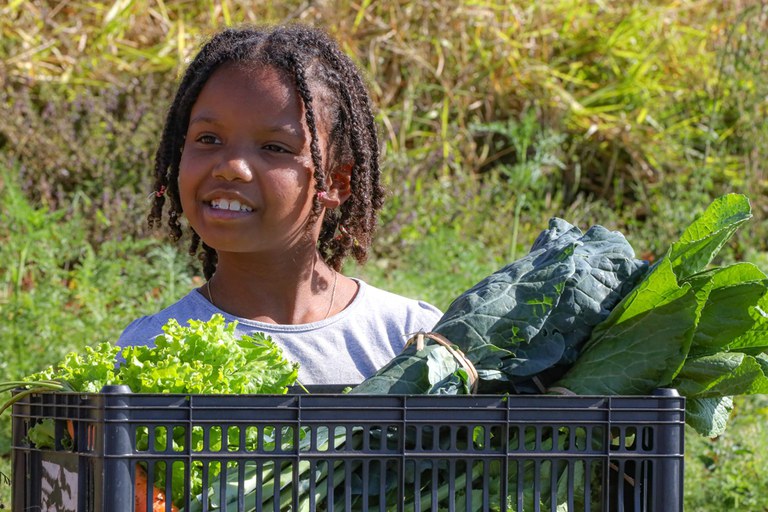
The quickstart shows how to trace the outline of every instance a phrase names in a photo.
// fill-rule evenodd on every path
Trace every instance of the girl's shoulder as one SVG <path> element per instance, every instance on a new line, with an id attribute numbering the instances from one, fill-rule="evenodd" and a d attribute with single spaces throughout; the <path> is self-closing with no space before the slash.
<path id="1" fill-rule="evenodd" d="M 174 318 L 182 325 L 186 325 L 188 320 L 192 319 L 209 318 L 215 313 L 220 312 L 209 303 L 197 290 L 193 289 L 186 295 L 176 302 L 156 313 L 138 318 L 131 322 L 122 332 L 117 342 L 118 346 L 144 345 L 153 346 L 155 337 L 163 333 L 162 328 L 170 318 Z"/>
<path id="2" fill-rule="evenodd" d="M 425 301 L 406 297 L 371 285 L 359 279 L 354 278 L 359 287 L 358 294 L 350 307 L 359 308 L 370 314 L 384 317 L 393 316 L 400 319 L 407 318 L 417 319 L 422 322 L 435 324 L 442 315 L 440 309 Z"/>

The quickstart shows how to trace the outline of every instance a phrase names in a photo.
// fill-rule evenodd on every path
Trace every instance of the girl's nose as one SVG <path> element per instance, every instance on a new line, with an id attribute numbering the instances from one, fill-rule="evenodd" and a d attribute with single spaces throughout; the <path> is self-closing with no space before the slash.
<path id="1" fill-rule="evenodd" d="M 248 182 L 252 180 L 253 174 L 251 164 L 245 156 L 236 154 L 228 154 L 216 166 L 213 172 L 215 177 L 231 181 L 243 181 Z"/>
<path id="2" fill-rule="evenodd" d="M 213 170 L 214 177 L 223 179 L 229 181 L 251 181 L 253 178 L 253 162 L 251 161 L 252 155 L 242 144 L 233 144 L 225 148 L 216 156 L 220 157 Z"/>

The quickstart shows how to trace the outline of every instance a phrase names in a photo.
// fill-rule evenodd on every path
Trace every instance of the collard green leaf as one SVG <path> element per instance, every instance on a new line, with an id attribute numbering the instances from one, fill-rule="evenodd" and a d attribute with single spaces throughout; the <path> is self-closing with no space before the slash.
<path id="1" fill-rule="evenodd" d="M 473 349 L 488 344 L 492 344 L 507 351 L 523 343 L 529 343 L 539 331 L 553 308 L 559 300 L 566 280 L 575 271 L 572 257 L 575 240 L 571 230 L 566 230 L 562 237 L 552 238 L 552 245 L 544 246 L 489 276 L 454 300 L 433 330 L 441 334 L 455 343 L 460 343 L 465 353 L 470 357 Z"/>
<path id="2" fill-rule="evenodd" d="M 562 219 L 554 218 L 536 240 L 528 254 L 487 277 L 455 299 L 433 330 L 454 343 L 474 365 L 480 378 L 480 392 L 498 392 L 502 382 L 524 385 L 530 376 L 573 363 L 594 327 L 607 317 L 612 309 L 643 276 L 647 269 L 647 262 L 635 258 L 632 248 L 621 233 L 594 226 L 585 233 Z M 417 368 L 426 364 L 425 355 L 408 349 L 356 388 L 368 392 L 423 392 L 436 381 L 443 381 L 434 375 L 437 370 L 449 372 L 445 376 L 451 390 L 457 389 L 455 378 L 459 376 L 449 358 L 449 366 L 442 369 L 437 358 L 430 363 L 431 369 Z"/>
<path id="3" fill-rule="evenodd" d="M 647 279 L 618 306 L 605 322 L 597 327 L 588 345 L 571 368 L 556 385 L 580 394 L 612 395 L 617 394 L 645 394 L 669 384 L 682 366 L 688 353 L 700 307 L 695 291 L 689 285 L 677 286 L 675 277 L 669 262 L 662 260 Z"/>
<path id="4" fill-rule="evenodd" d="M 768 352 L 768 292 L 766 292 L 756 303 L 749 308 L 748 314 L 751 319 L 751 323 L 746 331 L 733 339 L 728 346 L 728 350 L 744 352 L 756 356 L 764 352 Z M 768 286 L 768 282 L 762 281 L 763 286 Z"/>
<path id="5" fill-rule="evenodd" d="M 647 264 L 635 258 L 633 250 L 622 235 L 595 225 L 585 233 L 561 219 L 551 219 L 549 227 L 537 239 L 528 255 L 486 278 L 454 301 L 434 329 L 459 345 L 481 372 L 488 369 L 495 379 L 513 379 L 538 373 L 559 364 L 570 364 L 577 357 L 580 346 L 588 337 L 593 327 L 605 318 L 611 310 L 642 276 Z M 510 352 L 506 355 L 488 353 L 487 344 Z M 490 354 L 494 359 L 486 361 L 485 356 Z"/>
<path id="6" fill-rule="evenodd" d="M 764 372 L 763 366 L 755 357 L 738 352 L 732 353 L 722 352 L 713 355 L 701 356 L 688 359 L 672 385 L 683 395 L 689 398 L 714 398 L 723 396 L 768 393 L 768 378 Z"/>
<path id="7" fill-rule="evenodd" d="M 714 398 L 694 398 L 686 401 L 686 423 L 694 429 L 698 434 L 708 437 L 715 437 L 722 434 L 725 431 L 728 419 L 733 408 L 733 399 L 729 396 Z"/>
<path id="8" fill-rule="evenodd" d="M 455 299 L 433 330 L 454 343 L 473 363 L 480 377 L 480 392 L 498 392 L 502 382 L 518 384 L 533 375 L 560 365 L 571 364 L 592 330 L 642 277 L 647 269 L 647 263 L 635 258 L 631 247 L 622 234 L 595 225 L 585 233 L 563 220 L 554 218 L 533 244 L 530 253 L 489 276 Z M 417 367 L 428 364 L 423 359 L 426 355 L 407 350 L 357 387 L 368 392 L 423 392 L 431 386 L 430 382 L 441 381 L 433 373 L 442 366 L 434 359 L 430 369 Z M 445 376 L 452 390 L 456 388 L 454 364 L 450 357 Z"/>
<path id="9" fill-rule="evenodd" d="M 573 255 L 574 272 L 566 281 L 559 300 L 542 327 L 529 344 L 520 344 L 516 350 L 516 359 L 527 361 L 525 369 L 509 373 L 516 375 L 532 375 L 551 367 L 555 364 L 564 365 L 572 364 L 578 356 L 581 346 L 589 337 L 594 327 L 604 320 L 612 309 L 635 285 L 645 271 L 646 263 L 635 259 L 632 249 L 620 233 L 610 231 L 600 226 L 593 226 L 579 238 Z"/>
<path id="10" fill-rule="evenodd" d="M 702 310 L 693 341 L 691 351 L 692 355 L 712 354 L 722 350 L 727 350 L 734 345 L 744 345 L 745 339 L 737 343 L 738 340 L 754 330 L 756 321 L 755 308 L 768 291 L 765 281 L 742 281 L 742 277 L 738 271 L 752 265 L 742 264 L 719 269 L 713 275 L 711 285 L 707 300 Z M 731 277 L 728 281 L 717 278 L 724 275 Z M 764 346 L 768 340 L 763 340 Z"/>
<path id="11" fill-rule="evenodd" d="M 713 258 L 741 225 L 751 218 L 751 210 L 748 198 L 740 194 L 727 194 L 714 200 L 704 212 L 693 222 L 686 229 L 677 242 L 672 245 L 667 257 L 671 262 L 676 274 L 681 278 L 685 278 L 701 271 L 711 262 Z"/>
<path id="12" fill-rule="evenodd" d="M 466 385 L 466 376 L 455 357 L 444 346 L 428 341 L 423 349 L 418 351 L 414 345 L 407 347 L 375 374 L 350 390 L 350 394 L 420 394 L 441 393 L 466 394 L 470 391 Z"/>

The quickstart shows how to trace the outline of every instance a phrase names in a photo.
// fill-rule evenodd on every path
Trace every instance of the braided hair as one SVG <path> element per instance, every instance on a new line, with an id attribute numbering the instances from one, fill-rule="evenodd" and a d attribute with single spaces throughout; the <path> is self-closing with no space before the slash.
<path id="1" fill-rule="evenodd" d="M 380 183 L 379 150 L 376 126 L 367 89 L 358 68 L 329 35 L 319 29 L 297 24 L 267 28 L 230 28 L 216 34 L 204 45 L 185 72 L 169 110 L 155 159 L 154 199 L 148 218 L 150 228 L 159 227 L 167 199 L 169 236 L 176 242 L 184 236 L 180 218 L 183 212 L 178 189 L 179 164 L 192 108 L 206 82 L 219 67 L 228 61 L 273 67 L 293 81 L 304 106 L 306 124 L 311 134 L 310 149 L 316 193 L 327 189 L 318 135 L 318 122 L 322 122 L 328 133 L 326 154 L 332 162 L 351 162 L 350 196 L 339 208 L 325 211 L 318 243 L 318 250 L 328 265 L 340 271 L 344 259 L 351 254 L 360 264 L 366 260 L 384 194 Z M 216 251 L 203 242 L 192 227 L 189 253 L 202 259 L 204 276 L 209 279 L 215 271 L 217 262 Z M 322 205 L 315 195 L 309 226 L 322 214 Z"/>

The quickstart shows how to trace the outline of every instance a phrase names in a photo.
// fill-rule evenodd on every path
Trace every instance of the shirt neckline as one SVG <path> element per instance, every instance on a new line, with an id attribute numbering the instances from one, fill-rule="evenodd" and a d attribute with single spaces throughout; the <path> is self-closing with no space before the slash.
<path id="1" fill-rule="evenodd" d="M 199 289 L 195 289 L 190 292 L 191 299 L 209 310 L 222 315 L 229 321 L 235 320 L 241 325 L 245 325 L 274 333 L 279 332 L 294 332 L 309 331 L 333 324 L 346 318 L 356 310 L 362 302 L 365 296 L 367 288 L 367 284 L 363 281 L 357 278 L 351 277 L 351 279 L 357 283 L 358 289 L 352 301 L 340 312 L 325 319 L 307 323 L 297 324 L 280 324 L 264 322 L 249 319 L 236 316 L 225 311 L 212 304 Z"/>

